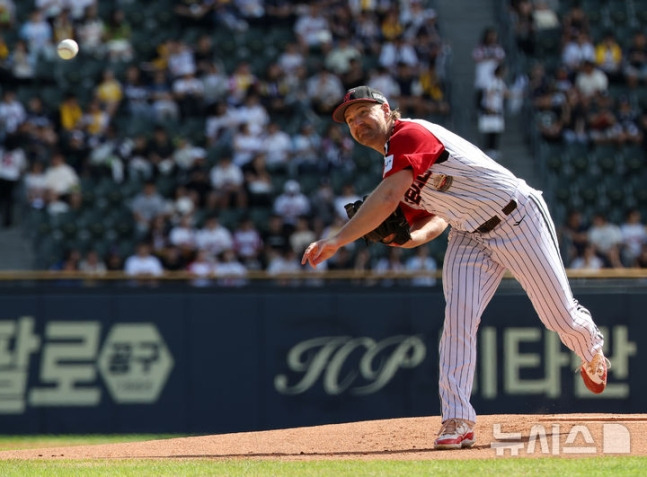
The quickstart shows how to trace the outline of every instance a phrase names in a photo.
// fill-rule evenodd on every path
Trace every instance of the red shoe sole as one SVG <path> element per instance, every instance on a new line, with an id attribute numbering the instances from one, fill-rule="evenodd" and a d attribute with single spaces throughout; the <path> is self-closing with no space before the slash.
<path id="1" fill-rule="evenodd" d="M 434 448 L 438 450 L 451 450 L 455 449 L 468 448 L 473 446 L 475 442 L 474 432 L 469 432 L 463 436 L 455 439 L 447 439 L 440 441 L 435 441 Z"/>
<path id="2" fill-rule="evenodd" d="M 606 374 L 603 383 L 596 383 L 591 380 L 588 376 L 586 372 L 582 368 L 581 375 L 585 385 L 592 393 L 596 394 L 600 394 L 605 390 L 606 386 Z"/>

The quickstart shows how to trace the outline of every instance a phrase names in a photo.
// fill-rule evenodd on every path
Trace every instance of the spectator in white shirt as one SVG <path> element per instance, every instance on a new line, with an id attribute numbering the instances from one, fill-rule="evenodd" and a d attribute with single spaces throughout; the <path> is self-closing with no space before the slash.
<path id="1" fill-rule="evenodd" d="M 274 171 L 276 170 L 287 171 L 291 157 L 292 147 L 292 137 L 280 128 L 278 123 L 273 122 L 268 125 L 266 134 L 263 140 L 266 148 L 266 162 L 268 169 Z"/>
<path id="2" fill-rule="evenodd" d="M 370 74 L 369 79 L 367 84 L 372 88 L 377 89 L 390 97 L 398 97 L 402 94 L 400 88 L 397 82 L 386 67 L 380 66 Z"/>
<path id="3" fill-rule="evenodd" d="M 609 83 L 607 75 L 595 65 L 594 61 L 588 59 L 583 61 L 575 77 L 575 86 L 584 98 L 590 98 L 598 94 L 607 92 Z"/>
<path id="4" fill-rule="evenodd" d="M 614 267 L 621 267 L 619 260 L 619 251 L 622 241 L 622 234 L 619 226 L 608 221 L 606 217 L 603 213 L 596 213 L 593 217 L 591 226 L 588 232 L 588 240 L 594 246 L 596 254 L 604 260 L 605 266 Z"/>
<path id="5" fill-rule="evenodd" d="M 45 209 L 50 216 L 55 216 L 59 214 L 65 214 L 69 212 L 71 208 L 69 203 L 61 199 L 59 195 L 54 191 L 48 188 L 45 193 Z"/>
<path id="6" fill-rule="evenodd" d="M 411 67 L 416 72 L 419 66 L 419 61 L 415 49 L 412 44 L 405 40 L 403 36 L 399 34 L 393 41 L 385 43 L 382 48 L 379 58 L 379 64 L 389 69 L 395 69 L 398 63 L 404 63 Z"/>
<path id="7" fill-rule="evenodd" d="M 80 186 L 80 181 L 78 175 L 71 166 L 67 164 L 61 152 L 56 151 L 52 155 L 50 164 L 45 173 L 45 181 L 46 187 L 56 193 L 61 199 L 65 200 L 69 194 Z"/>
<path id="8" fill-rule="evenodd" d="M 400 14 L 400 21 L 405 27 L 404 37 L 410 40 L 415 40 L 421 35 L 431 34 L 431 37 L 439 36 L 437 29 L 437 13 L 434 9 L 425 7 L 420 0 L 411 0 L 407 8 L 402 8 Z"/>
<path id="9" fill-rule="evenodd" d="M 27 160 L 24 150 L 19 145 L 17 138 L 9 136 L 5 142 L 5 150 L 0 149 L 0 213 L 2 216 L 4 227 L 9 227 L 13 225 L 13 216 L 16 191 L 16 187 L 22 178 L 24 173 L 27 168 Z"/>
<path id="10" fill-rule="evenodd" d="M 98 14 L 98 7 L 96 3 L 92 3 L 83 10 L 83 15 L 77 27 L 77 38 L 80 49 L 86 54 L 97 57 L 102 57 L 106 49 L 103 40 L 104 22 Z"/>
<path id="11" fill-rule="evenodd" d="M 68 7 L 68 0 L 34 0 L 34 4 L 35 8 L 42 12 L 45 18 L 49 20 L 53 19 L 57 15 L 65 8 Z"/>
<path id="12" fill-rule="evenodd" d="M 230 154 L 224 154 L 210 172 L 210 176 L 211 186 L 213 187 L 216 207 L 220 209 L 226 209 L 232 207 L 237 207 L 242 208 L 246 206 L 247 198 L 244 187 L 244 174 L 241 167 L 234 163 Z"/>
<path id="13" fill-rule="evenodd" d="M 84 13 L 88 7 L 97 3 L 96 0 L 64 0 L 64 7 L 70 10 L 71 17 L 76 21 L 80 20 L 83 17 Z"/>
<path id="14" fill-rule="evenodd" d="M 19 39 L 15 43 L 12 51 L 6 61 L 4 66 L 10 70 L 13 77 L 16 81 L 22 84 L 29 85 L 35 77 L 37 62 L 37 57 L 31 52 L 28 49 L 27 43 L 23 40 Z"/>
<path id="15" fill-rule="evenodd" d="M 232 139 L 233 157 L 233 161 L 236 166 L 242 167 L 251 161 L 254 156 L 265 149 L 262 138 L 258 135 L 252 133 L 248 124 L 242 122 L 234 134 Z"/>
<path id="16" fill-rule="evenodd" d="M 475 68 L 474 87 L 477 93 L 484 88 L 493 75 L 496 67 L 504 61 L 506 56 L 505 50 L 499 41 L 499 35 L 497 30 L 493 27 L 486 27 L 483 31 L 480 39 L 477 45 L 472 49 L 472 58 L 474 62 Z"/>
<path id="17" fill-rule="evenodd" d="M 172 155 L 173 160 L 181 172 L 183 176 L 188 175 L 191 170 L 203 161 L 206 157 L 206 150 L 199 146 L 193 144 L 185 137 L 179 137 L 177 146 Z"/>
<path id="18" fill-rule="evenodd" d="M 140 279 L 154 277 L 159 277 L 163 275 L 164 271 L 161 261 L 155 256 L 151 254 L 150 244 L 141 241 L 136 248 L 136 253 L 126 258 L 124 265 L 124 270 L 125 274 L 132 277 L 136 277 Z"/>
<path id="19" fill-rule="evenodd" d="M 584 31 L 580 31 L 574 36 L 566 42 L 562 51 L 561 61 L 567 68 L 570 73 L 575 73 L 586 59 L 595 62 L 595 48 L 588 34 Z"/>
<path id="20" fill-rule="evenodd" d="M 294 31 L 302 47 L 307 50 L 311 48 L 324 48 L 332 42 L 332 34 L 326 17 L 322 13 L 321 6 L 314 2 L 307 6 L 303 13 L 297 18 L 294 27 Z"/>
<path id="21" fill-rule="evenodd" d="M 193 224 L 193 218 L 189 215 L 183 215 L 180 219 L 179 223 L 171 228 L 169 235 L 169 240 L 171 244 L 179 247 L 183 255 L 189 255 L 197 246 L 197 232 Z"/>
<path id="22" fill-rule="evenodd" d="M 298 44 L 293 42 L 287 43 L 283 52 L 279 56 L 277 61 L 287 76 L 291 76 L 295 75 L 299 68 L 305 65 L 305 59 L 302 53 L 299 51 Z"/>
<path id="23" fill-rule="evenodd" d="M 189 74 L 195 74 L 197 70 L 197 66 L 195 60 L 193 52 L 187 44 L 181 41 L 170 41 L 168 44 L 169 51 L 168 62 L 168 69 L 173 79 Z"/>
<path id="24" fill-rule="evenodd" d="M 319 114 L 324 115 L 331 114 L 333 109 L 337 106 L 338 98 L 343 97 L 344 93 L 343 85 L 339 77 L 326 69 L 323 68 L 307 79 L 306 87 L 307 93 L 313 110 Z"/>
<path id="25" fill-rule="evenodd" d="M 54 54 L 53 47 L 53 31 L 51 25 L 45 20 L 41 10 L 35 9 L 29 15 L 29 19 L 23 23 L 19 30 L 19 37 L 26 41 L 31 52 L 38 56 L 42 56 L 49 59 L 53 58 Z"/>
<path id="26" fill-rule="evenodd" d="M 258 94 L 250 90 L 247 94 L 242 104 L 237 108 L 236 113 L 239 123 L 245 123 L 249 126 L 249 131 L 252 135 L 259 136 L 263 134 L 267 125 L 270 121 L 269 115 L 265 107 L 261 104 L 260 97 Z"/>
<path id="27" fill-rule="evenodd" d="M 350 63 L 353 59 L 358 60 L 362 60 L 362 55 L 359 49 L 352 43 L 348 37 L 342 37 L 337 40 L 337 42 L 328 53 L 325 58 L 325 67 L 340 76 L 346 74 L 350 68 Z"/>
<path id="28" fill-rule="evenodd" d="M 245 216 L 240 221 L 238 226 L 233 234 L 234 250 L 237 255 L 248 269 L 260 269 L 261 265 L 260 259 L 264 246 L 261 235 L 250 216 Z"/>
<path id="29" fill-rule="evenodd" d="M 299 183 L 294 180 L 288 180 L 284 185 L 284 192 L 275 199 L 273 206 L 273 211 L 282 217 L 286 226 L 290 232 L 294 229 L 297 221 L 300 216 L 308 216 L 310 212 L 310 203 L 308 198 L 301 191 Z"/>
<path id="30" fill-rule="evenodd" d="M 644 244 L 647 244 L 647 227 L 642 221 L 641 211 L 638 209 L 630 209 L 627 213 L 624 222 L 620 225 L 620 229 L 622 236 L 622 258 L 624 263 L 628 266 L 632 265 L 640 254 Z"/>
<path id="31" fill-rule="evenodd" d="M 198 230 L 195 237 L 198 250 L 207 250 L 211 255 L 216 256 L 225 250 L 233 248 L 234 244 L 233 236 L 230 230 L 221 224 L 217 216 L 210 216 L 206 221 L 203 227 Z"/>

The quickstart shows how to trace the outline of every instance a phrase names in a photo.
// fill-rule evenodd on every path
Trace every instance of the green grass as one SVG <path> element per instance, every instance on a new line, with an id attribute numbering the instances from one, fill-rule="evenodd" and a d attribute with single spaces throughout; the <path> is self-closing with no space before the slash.
<path id="1" fill-rule="evenodd" d="M 189 477 L 193 476 L 260 477 L 398 477 L 447 476 L 468 475 L 476 477 L 513 475 L 517 477 L 532 476 L 588 477 L 603 476 L 623 477 L 630 476 L 643 476 L 647 467 L 647 457 L 606 457 L 566 458 L 551 457 L 541 458 L 496 458 L 479 460 L 373 461 L 324 461 L 290 462 L 266 460 L 152 459 L 95 459 L 71 460 L 67 459 L 21 460 L 0 461 L 0 477 L 41 477 L 96 476 L 151 477 L 168 476 Z M 141 441 L 180 437 L 179 435 L 139 434 L 135 435 L 86 435 L 0 436 L 0 451 L 10 450 Z"/>
<path id="2" fill-rule="evenodd" d="M 645 475 L 646 458 L 626 457 L 601 457 L 580 459 L 548 458 L 525 459 L 515 458 L 480 460 L 449 461 L 324 461 L 302 462 L 254 461 L 212 461 L 201 459 L 187 461 L 169 460 L 127 460 L 37 461 L 0 461 L 0 474 L 4 477 L 37 477 L 98 476 L 148 477 L 169 476 L 188 477 L 192 476 L 261 477 L 359 477 L 363 476 L 378 477 L 401 477 L 474 475 L 479 477 L 512 475 L 516 477 L 533 476 L 583 476 L 587 477 L 606 476 L 620 477 Z"/>
<path id="3" fill-rule="evenodd" d="M 177 437 L 184 437 L 179 435 L 143 434 L 115 435 L 110 435 L 41 435 L 35 436 L 31 435 L 11 436 L 0 435 L 0 451 L 27 449 L 35 448 L 56 447 L 99 444 L 106 444 L 124 442 L 131 442 L 153 440 Z"/>

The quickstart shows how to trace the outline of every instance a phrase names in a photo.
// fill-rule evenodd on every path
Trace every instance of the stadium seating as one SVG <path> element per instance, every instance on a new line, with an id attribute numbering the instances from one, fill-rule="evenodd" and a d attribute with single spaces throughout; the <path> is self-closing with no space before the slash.
<path id="1" fill-rule="evenodd" d="M 644 145 L 627 144 L 569 144 L 565 142 L 549 142 L 541 136 L 537 127 L 531 127 L 529 131 L 534 153 L 540 170 L 545 181 L 545 188 L 550 197 L 556 222 L 561 223 L 568 209 L 579 209 L 588 220 L 596 210 L 605 212 L 611 221 L 621 222 L 627 210 L 632 207 L 638 207 L 647 216 L 646 184 L 647 160 Z M 560 2 L 558 14 L 563 15 L 575 4 L 579 4 L 587 14 L 593 42 L 597 43 L 605 31 L 612 30 L 621 46 L 628 46 L 634 31 L 647 25 L 647 0 L 580 0 Z M 536 56 L 522 59 L 522 63 L 529 64 L 538 59 L 545 63 L 549 76 L 560 62 L 559 37 L 563 32 L 559 29 L 555 31 L 542 32 L 537 38 Z M 610 83 L 609 95 L 616 101 L 624 97 L 630 98 L 644 110 L 647 105 L 647 89 L 642 85 L 634 89 L 624 83 Z M 544 113 L 530 109 L 536 125 Z"/>
<path id="2" fill-rule="evenodd" d="M 116 5 L 124 11 L 132 30 L 131 40 L 136 54 L 131 63 L 111 62 L 104 58 L 95 58 L 82 50 L 73 61 L 39 58 L 34 82 L 19 89 L 19 96 L 24 105 L 34 95 L 40 96 L 48 109 L 55 113 L 66 93 L 74 91 L 83 107 L 90 101 L 104 69 L 110 67 L 121 81 L 129 64 L 150 64 L 158 55 L 158 47 L 167 39 L 181 39 L 192 45 L 203 34 L 210 35 L 225 71 L 230 73 L 241 60 L 249 60 L 254 74 L 261 77 L 269 63 L 276 60 L 287 44 L 296 40 L 292 24 L 271 25 L 251 22 L 248 30 L 232 31 L 224 27 L 211 28 L 178 21 L 174 14 L 175 0 L 139 0 L 118 2 L 98 2 L 100 16 L 105 22 Z M 76 249 L 85 252 L 95 248 L 102 256 L 114 249 L 123 254 L 131 253 L 139 237 L 128 204 L 142 186 L 142 178 L 128 176 L 121 182 L 104 175 L 107 171 L 93 170 L 91 175 L 81 177 L 82 206 L 80 210 L 52 215 L 43 210 L 29 209 L 23 215 L 24 232 L 33 241 L 36 254 L 35 268 L 47 269 L 61 262 L 67 250 Z M 329 178 L 335 192 L 340 192 L 343 184 L 350 180 L 354 181 L 358 193 L 368 194 L 381 178 L 381 159 L 372 151 L 357 147 L 353 152 L 354 170 L 336 169 L 330 171 Z M 165 124 L 175 140 L 181 137 L 207 149 L 207 165 L 212 168 L 227 146 L 218 144 L 207 147 L 204 136 L 205 117 L 193 117 Z M 151 135 L 155 124 L 152 120 L 130 116 L 125 107 L 117 109 L 114 121 L 119 136 Z M 254 207 L 247 210 L 223 210 L 219 212 L 221 222 L 233 230 L 242 216 L 248 214 L 262 231 L 272 210 L 268 207 Z M 178 184 L 178 175 L 159 174 L 155 180 L 159 192 L 167 198 L 171 198 Z M 321 181 L 321 174 L 305 173 L 298 177 L 303 192 L 308 195 L 315 191 Z M 310 75 L 323 65 L 324 56 L 321 51 L 314 49 L 306 59 Z M 17 1 L 16 6 L 17 23 L 22 23 L 34 8 L 33 2 Z M 300 125 L 299 118 L 273 117 L 289 133 L 295 133 Z M 273 175 L 274 190 L 279 194 L 290 174 L 276 171 Z M 366 71 L 377 66 L 377 55 L 364 55 L 363 60 Z M 321 116 L 315 124 L 322 134 L 331 119 Z M 201 226 L 209 211 L 197 210 L 196 225 Z M 4 32 L 6 40 L 13 44 L 17 37 L 16 31 Z M 434 117 L 437 122 L 443 123 L 448 118 Z"/>

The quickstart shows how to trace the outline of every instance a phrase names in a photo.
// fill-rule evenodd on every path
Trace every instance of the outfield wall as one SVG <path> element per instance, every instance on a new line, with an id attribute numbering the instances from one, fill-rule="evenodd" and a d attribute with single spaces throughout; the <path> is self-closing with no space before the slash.
<path id="1" fill-rule="evenodd" d="M 0 289 L 2 312 L 0 319 L 0 434 L 149 432 L 170 433 L 218 433 L 438 414 L 438 340 L 441 330 L 444 302 L 440 288 L 376 287 L 200 289 L 182 288 L 77 288 L 51 287 Z M 575 288 L 576 295 L 592 312 L 607 338 L 607 353 L 613 363 L 606 392 L 598 397 L 585 390 L 574 370 L 579 363 L 552 332 L 545 331 L 525 295 L 516 289 L 499 291 L 484 314 L 479 337 L 479 357 L 473 402 L 479 414 L 590 412 L 646 413 L 647 384 L 639 366 L 647 348 L 646 296 L 644 288 L 611 292 Z"/>

